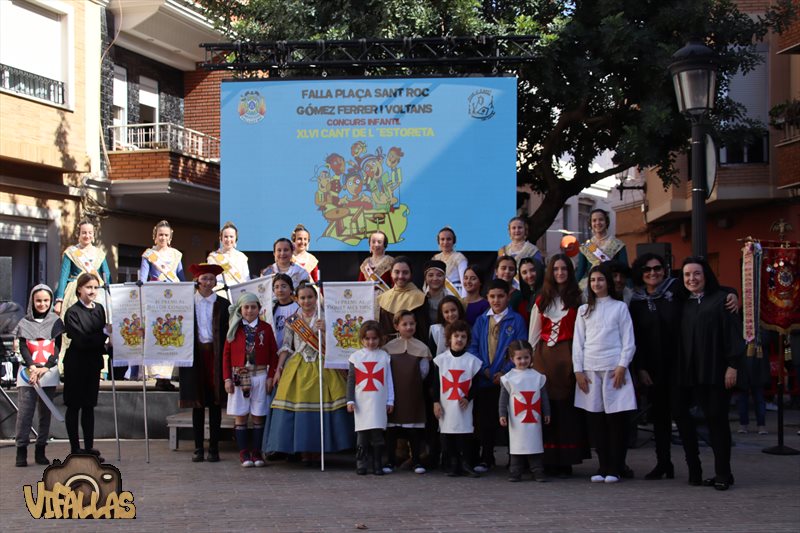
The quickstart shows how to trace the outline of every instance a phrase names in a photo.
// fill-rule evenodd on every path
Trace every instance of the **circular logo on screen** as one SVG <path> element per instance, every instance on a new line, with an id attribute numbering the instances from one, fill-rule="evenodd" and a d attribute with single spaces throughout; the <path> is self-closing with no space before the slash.
<path id="1" fill-rule="evenodd" d="M 242 95 L 238 107 L 239 118 L 244 122 L 248 124 L 255 124 L 259 122 L 264 118 L 266 111 L 266 106 L 264 97 L 257 91 L 245 91 Z"/>
<path id="2" fill-rule="evenodd" d="M 472 93 L 468 98 L 468 108 L 470 116 L 481 120 L 487 120 L 491 118 L 495 115 L 495 111 L 492 91 L 487 89 L 481 89 Z"/>

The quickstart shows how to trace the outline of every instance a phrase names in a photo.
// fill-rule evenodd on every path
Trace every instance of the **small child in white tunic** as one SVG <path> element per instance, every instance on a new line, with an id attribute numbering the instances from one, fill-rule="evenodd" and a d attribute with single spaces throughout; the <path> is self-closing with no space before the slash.
<path id="1" fill-rule="evenodd" d="M 579 307 L 575 326 L 572 352 L 573 366 L 576 378 L 575 406 L 586 411 L 590 436 L 595 444 L 599 463 L 598 473 L 590 478 L 593 483 L 615 483 L 620 480 L 624 467 L 627 438 L 628 412 L 636 409 L 636 399 L 629 369 L 635 350 L 635 346 L 632 322 L 627 307 L 615 293 L 611 271 L 607 264 L 603 263 L 592 268 L 589 273 L 588 303 Z"/>
<path id="2" fill-rule="evenodd" d="M 509 428 L 509 482 L 519 482 L 525 467 L 529 468 L 535 481 L 540 482 L 547 481 L 544 471 L 543 458 L 544 449 L 542 431 L 542 424 L 550 424 L 550 407 L 549 400 L 545 387 L 546 377 L 531 367 L 533 350 L 531 344 L 524 340 L 515 340 L 509 345 L 506 357 L 514 364 L 514 368 L 501 377 L 501 392 L 499 402 L 500 426 Z"/>
<path id="3" fill-rule="evenodd" d="M 466 350 L 470 343 L 471 329 L 467 321 L 457 320 L 445 326 L 445 338 L 449 348 L 434 358 L 430 382 L 430 396 L 434 398 L 433 409 L 434 414 L 439 421 L 439 429 L 444 441 L 444 450 L 449 460 L 448 476 L 454 477 L 463 473 L 472 477 L 479 477 L 469 463 L 469 450 L 474 429 L 473 424 L 473 398 L 475 392 L 473 378 L 480 371 L 482 364 L 480 359 Z"/>
<path id="4" fill-rule="evenodd" d="M 364 322 L 359 332 L 359 336 L 363 349 L 355 352 L 349 358 L 349 368 L 347 386 L 347 411 L 355 414 L 355 429 L 357 437 L 357 449 L 356 458 L 358 475 L 366 475 L 369 462 L 369 456 L 372 455 L 373 475 L 383 475 L 382 464 L 382 456 L 385 443 L 385 432 L 387 424 L 387 415 L 393 411 L 394 401 L 394 391 L 389 354 L 380 348 L 383 336 L 379 323 L 373 320 Z"/>

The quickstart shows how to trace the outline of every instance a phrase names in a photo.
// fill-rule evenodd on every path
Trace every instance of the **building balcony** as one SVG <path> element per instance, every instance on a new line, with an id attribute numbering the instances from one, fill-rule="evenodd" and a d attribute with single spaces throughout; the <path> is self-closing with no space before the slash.
<path id="1" fill-rule="evenodd" d="M 216 221 L 219 208 L 220 169 L 219 158 L 219 139 L 175 124 L 165 123 L 151 123 L 110 127 L 112 149 L 109 153 L 109 191 L 119 209 L 142 213 L 208 222 Z"/>
<path id="2" fill-rule="evenodd" d="M 791 54 L 795 54 L 800 53 L 800 20 L 795 19 L 784 32 L 777 36 L 777 47 L 778 53 Z"/>
<path id="3" fill-rule="evenodd" d="M 7 91 L 59 105 L 65 105 L 65 91 L 63 82 L 52 79 L 0 63 L 0 88 Z"/>
<path id="4" fill-rule="evenodd" d="M 800 128 L 795 127 L 791 128 L 787 127 L 784 130 L 784 139 L 775 146 L 776 160 L 779 189 L 794 189 L 795 193 L 800 187 Z"/>

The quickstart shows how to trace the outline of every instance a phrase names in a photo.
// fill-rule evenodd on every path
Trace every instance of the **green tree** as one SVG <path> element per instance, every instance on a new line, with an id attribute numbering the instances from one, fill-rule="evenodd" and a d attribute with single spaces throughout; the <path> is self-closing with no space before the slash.
<path id="1" fill-rule="evenodd" d="M 548 228 L 567 199 L 599 180 L 630 168 L 657 166 L 665 188 L 676 182 L 675 155 L 688 149 L 690 123 L 678 113 L 672 84 L 667 72 L 672 54 L 693 37 L 700 38 L 720 55 L 718 103 L 713 119 L 716 135 L 725 138 L 739 134 L 751 135 L 764 126 L 747 119 L 746 110 L 725 96 L 731 75 L 751 70 L 759 60 L 754 47 L 770 31 L 782 31 L 797 14 L 796 0 L 777 0 L 767 12 L 755 17 L 740 12 L 732 0 L 245 0 L 200 0 L 209 15 L 230 39 L 244 41 L 338 39 L 522 34 L 536 36 L 536 59 L 515 69 L 518 77 L 518 184 L 527 184 L 545 197 L 541 207 L 529 218 L 531 240 L 535 240 Z M 592 162 L 607 150 L 614 152 L 613 167 L 602 171 L 592 171 Z M 566 180 L 559 165 L 561 159 L 569 162 L 573 177 Z M 402 72 L 422 76 L 436 71 L 429 66 Z"/>

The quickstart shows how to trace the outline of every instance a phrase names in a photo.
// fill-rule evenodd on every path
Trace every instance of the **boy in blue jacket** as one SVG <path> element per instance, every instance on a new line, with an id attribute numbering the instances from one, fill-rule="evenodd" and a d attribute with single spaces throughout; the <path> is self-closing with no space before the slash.
<path id="1" fill-rule="evenodd" d="M 512 364 L 504 357 L 510 343 L 515 340 L 526 340 L 528 335 L 527 326 L 522 317 L 509 307 L 510 288 L 506 280 L 494 279 L 488 285 L 487 299 L 491 308 L 477 318 L 472 330 L 472 342 L 468 351 L 482 359 L 482 370 L 476 377 L 477 390 L 474 409 L 477 435 L 481 449 L 479 461 L 475 468 L 475 472 L 485 472 L 495 464 L 494 453 L 495 438 L 499 427 L 499 421 L 497 414 L 500 392 L 500 377 L 512 368 Z"/>

